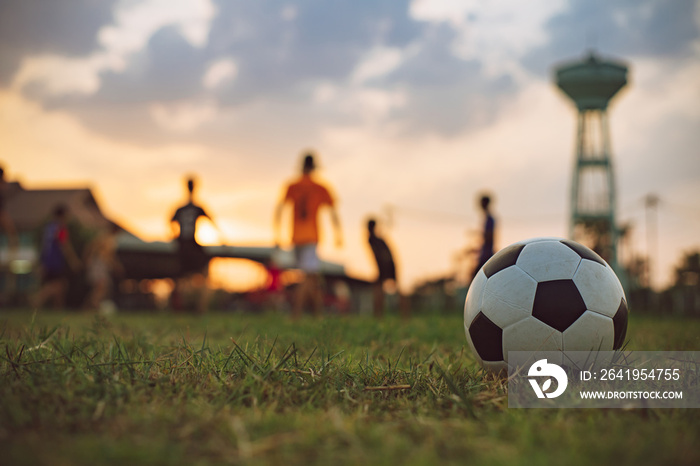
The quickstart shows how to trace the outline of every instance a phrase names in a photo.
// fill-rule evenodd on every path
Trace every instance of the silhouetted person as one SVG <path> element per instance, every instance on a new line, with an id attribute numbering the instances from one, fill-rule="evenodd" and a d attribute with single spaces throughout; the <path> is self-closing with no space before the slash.
<path id="1" fill-rule="evenodd" d="M 207 284 L 208 268 L 210 259 L 196 239 L 196 223 L 201 216 L 212 220 L 202 207 L 194 203 L 195 180 L 191 177 L 187 179 L 188 202 L 176 210 L 171 219 L 171 225 L 177 236 L 179 266 L 180 264 L 180 277 L 194 277 L 201 276 L 204 282 L 196 310 L 200 313 L 206 312 L 208 297 L 208 288 Z"/>
<path id="2" fill-rule="evenodd" d="M 86 268 L 87 279 L 91 287 L 91 290 L 85 303 L 85 308 L 93 310 L 97 310 L 100 306 L 109 296 L 111 290 L 113 275 L 123 273 L 123 268 L 116 256 L 116 246 L 117 248 L 116 236 L 120 228 L 113 224 L 101 233 L 87 245 L 84 255 Z"/>
<path id="3" fill-rule="evenodd" d="M 41 246 L 40 261 L 42 283 L 36 299 L 35 306 L 40 309 L 50 298 L 56 307 L 61 308 L 65 306 L 65 297 L 70 271 L 77 271 L 81 264 L 72 246 L 66 222 L 67 222 L 68 208 L 61 204 L 54 208 L 52 220 L 44 228 Z"/>
<path id="4" fill-rule="evenodd" d="M 7 261 L 8 267 L 14 259 L 19 245 L 18 238 L 14 224 L 7 210 L 6 206 L 8 190 L 8 185 L 4 176 L 4 169 L 0 166 L 0 228 L 4 233 L 7 239 Z M 2 272 L 5 276 L 3 281 L 4 285 L 0 292 L 0 301 L 3 305 L 14 294 L 15 288 L 15 275 L 3 269 Z"/>
<path id="5" fill-rule="evenodd" d="M 478 259 L 477 264 L 472 274 L 472 278 L 475 277 L 478 272 L 485 263 L 493 256 L 494 252 L 495 220 L 491 213 L 490 208 L 491 198 L 487 195 L 483 195 L 480 199 L 479 204 L 484 216 L 484 221 L 482 233 L 482 240 L 480 248 L 477 250 L 478 254 Z"/>
<path id="6" fill-rule="evenodd" d="M 318 316 L 322 313 L 323 299 L 320 277 L 320 262 L 317 252 L 317 247 L 319 240 L 318 215 L 319 208 L 328 206 L 336 236 L 336 243 L 339 248 L 342 244 L 342 234 L 334 200 L 328 189 L 313 179 L 312 175 L 316 167 L 313 155 L 309 154 L 304 157 L 301 177 L 287 186 L 284 197 L 277 205 L 274 216 L 274 229 L 276 244 L 279 244 L 281 218 L 285 205 L 290 204 L 293 208 L 292 244 L 293 244 L 298 267 L 305 273 L 304 279 L 297 290 L 292 312 L 293 317 L 297 318 L 301 316 L 303 308 L 307 301 L 311 302 L 314 315 Z"/>
<path id="7" fill-rule="evenodd" d="M 373 312 L 376 318 L 383 316 L 384 310 L 384 287 L 386 283 L 392 283 L 397 286 L 396 269 L 394 259 L 390 249 L 385 241 L 376 234 L 376 220 L 370 219 L 367 225 L 369 237 L 368 241 L 375 259 L 378 271 L 378 277 L 373 287 Z"/>
<path id="8" fill-rule="evenodd" d="M 18 245 L 17 233 L 13 222 L 6 208 L 6 199 L 8 187 L 4 174 L 4 169 L 0 166 L 0 226 L 7 237 L 8 241 L 8 251 L 14 252 Z"/>

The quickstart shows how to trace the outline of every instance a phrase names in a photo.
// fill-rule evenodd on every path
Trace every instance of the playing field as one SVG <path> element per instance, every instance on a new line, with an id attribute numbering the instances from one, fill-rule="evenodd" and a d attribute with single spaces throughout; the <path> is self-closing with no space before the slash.
<path id="1" fill-rule="evenodd" d="M 405 323 L 390 317 L 379 322 L 366 318 L 333 318 L 295 322 L 278 315 L 212 314 L 203 318 L 163 315 L 116 315 L 107 319 L 84 315 L 3 311 L 0 317 L 0 465 L 192 464 L 510 464 L 599 464 L 700 464 L 700 410 L 507 409 L 506 382 L 482 373 L 467 347 L 461 315 L 414 318 Z M 700 321 L 631 316 L 627 350 L 700 350 Z"/>

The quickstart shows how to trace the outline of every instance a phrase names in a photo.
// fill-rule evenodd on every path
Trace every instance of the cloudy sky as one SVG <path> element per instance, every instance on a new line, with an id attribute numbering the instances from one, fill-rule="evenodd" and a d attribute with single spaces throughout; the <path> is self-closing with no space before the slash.
<path id="1" fill-rule="evenodd" d="M 575 109 L 552 84 L 552 67 L 595 48 L 601 55 L 626 61 L 630 67 L 630 85 L 612 102 L 610 118 L 621 222 L 632 222 L 636 252 L 647 252 L 643 197 L 649 193 L 660 195 L 658 283 L 663 283 L 683 252 L 700 246 L 700 2 L 688 0 L 492 0 L 367 0 L 250 1 L 220 0 L 11 0 L 0 3 L 0 158 L 9 176 L 31 187 L 91 185 L 107 214 L 147 239 L 167 239 L 169 215 L 183 197 L 182 176 L 195 172 L 201 181 L 200 198 L 224 232 L 226 242 L 237 244 L 271 244 L 272 212 L 284 184 L 297 172 L 301 152 L 311 148 L 319 154 L 322 177 L 334 187 L 345 232 L 345 248 L 336 250 L 329 234 L 321 245 L 322 256 L 343 262 L 359 277 L 373 275 L 364 226 L 368 214 L 379 217 L 399 259 L 405 288 L 422 278 L 439 276 L 457 267 L 456 253 L 469 245 L 480 222 L 474 198 L 484 189 L 495 193 L 500 247 L 530 236 L 565 236 L 575 131 Z M 204 229 L 206 240 L 218 241 L 214 231 Z"/>

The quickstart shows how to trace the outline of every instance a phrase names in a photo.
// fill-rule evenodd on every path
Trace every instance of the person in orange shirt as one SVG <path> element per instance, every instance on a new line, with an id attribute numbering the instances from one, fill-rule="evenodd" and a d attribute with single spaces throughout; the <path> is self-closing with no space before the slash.
<path id="1" fill-rule="evenodd" d="M 281 217 L 285 206 L 290 203 L 293 208 L 292 241 L 298 266 L 305 274 L 304 279 L 298 288 L 292 312 L 294 318 L 300 317 L 304 306 L 307 301 L 311 302 L 314 315 L 318 316 L 322 313 L 323 301 L 320 278 L 320 262 L 317 252 L 317 247 L 319 240 L 318 215 L 320 208 L 326 206 L 329 210 L 335 231 L 337 247 L 342 246 L 342 235 L 339 218 L 335 206 L 335 201 L 327 188 L 313 179 L 312 175 L 316 167 L 313 155 L 307 154 L 304 158 L 301 177 L 287 186 L 285 195 L 276 207 L 274 219 L 275 241 L 279 245 Z"/>

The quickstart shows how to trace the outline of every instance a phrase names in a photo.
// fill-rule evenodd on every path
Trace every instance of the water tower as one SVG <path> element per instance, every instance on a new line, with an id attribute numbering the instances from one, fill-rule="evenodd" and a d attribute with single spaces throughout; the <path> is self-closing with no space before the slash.
<path id="1" fill-rule="evenodd" d="M 596 251 L 612 266 L 617 268 L 617 244 L 618 232 L 615 215 L 616 204 L 614 175 L 611 153 L 607 109 L 610 101 L 627 82 L 627 67 L 622 63 L 601 59 L 592 52 L 581 61 L 566 63 L 555 67 L 557 86 L 575 103 L 578 111 L 575 163 L 571 188 L 569 234 L 570 238 L 587 245 Z"/>

